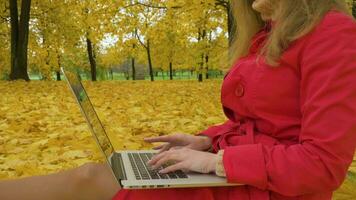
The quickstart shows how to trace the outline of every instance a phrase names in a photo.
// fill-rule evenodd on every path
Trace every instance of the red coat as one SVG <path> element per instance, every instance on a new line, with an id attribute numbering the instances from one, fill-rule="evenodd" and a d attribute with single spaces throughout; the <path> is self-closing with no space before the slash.
<path id="1" fill-rule="evenodd" d="M 193 199 L 244 200 L 293 200 L 323 200 L 330 199 L 334 190 L 338 188 L 343 181 L 354 155 L 356 143 L 356 24 L 351 17 L 331 10 L 319 25 L 308 35 L 295 41 L 282 56 L 281 63 L 278 68 L 273 68 L 264 63 L 264 59 L 256 60 L 258 50 L 264 42 L 268 32 L 267 27 L 258 33 L 253 40 L 249 55 L 239 60 L 226 76 L 222 86 L 221 99 L 224 111 L 229 120 L 221 125 L 212 127 L 202 132 L 213 139 L 214 150 L 225 149 L 223 160 L 228 182 L 247 184 L 245 186 L 216 188 L 141 190 L 130 191 L 122 189 L 114 199 L 182 199 L 189 200 Z"/>

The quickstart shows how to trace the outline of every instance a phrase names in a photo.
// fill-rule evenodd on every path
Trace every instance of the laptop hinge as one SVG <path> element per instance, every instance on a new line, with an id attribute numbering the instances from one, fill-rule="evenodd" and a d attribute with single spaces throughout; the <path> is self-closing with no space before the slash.
<path id="1" fill-rule="evenodd" d="M 123 156 L 119 153 L 114 153 L 114 154 L 111 158 L 111 163 L 114 170 L 114 174 L 119 181 L 123 180 L 127 180 L 126 172 L 125 171 L 123 162 L 122 157 Z"/>

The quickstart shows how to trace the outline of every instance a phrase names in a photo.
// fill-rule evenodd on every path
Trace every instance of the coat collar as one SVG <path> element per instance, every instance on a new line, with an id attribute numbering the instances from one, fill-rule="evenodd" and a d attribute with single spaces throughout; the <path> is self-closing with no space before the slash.
<path id="1" fill-rule="evenodd" d="M 265 25 L 260 31 L 256 33 L 254 37 L 252 38 L 251 43 L 249 50 L 249 54 L 255 54 L 259 52 L 260 50 L 264 45 L 268 37 L 274 22 L 268 21 Z"/>

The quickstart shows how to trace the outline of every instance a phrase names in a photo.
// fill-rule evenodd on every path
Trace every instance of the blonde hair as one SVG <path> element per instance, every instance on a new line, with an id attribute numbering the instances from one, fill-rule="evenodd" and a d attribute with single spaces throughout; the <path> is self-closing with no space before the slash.
<path id="1" fill-rule="evenodd" d="M 349 14 L 350 14 L 347 8 L 347 5 L 344 0 L 270 0 L 274 5 L 278 5 L 275 10 L 275 21 L 273 27 L 263 48 L 261 49 L 260 54 L 263 54 L 267 63 L 273 66 L 278 66 L 278 61 L 282 54 L 288 47 L 290 43 L 307 34 L 320 22 L 327 12 L 333 9 Z M 233 14 L 236 20 L 236 32 L 234 40 L 230 48 L 229 67 L 240 58 L 248 54 L 252 38 L 265 24 L 258 13 L 252 9 L 252 4 L 254 0 L 232 0 Z"/>

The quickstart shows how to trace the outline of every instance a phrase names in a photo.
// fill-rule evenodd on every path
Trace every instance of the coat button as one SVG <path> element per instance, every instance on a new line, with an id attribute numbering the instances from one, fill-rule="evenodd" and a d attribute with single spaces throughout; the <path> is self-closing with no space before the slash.
<path id="1" fill-rule="evenodd" d="M 235 95 L 238 97 L 242 97 L 244 94 L 244 88 L 242 84 L 241 83 L 237 83 L 239 84 L 237 85 L 235 91 Z"/>

